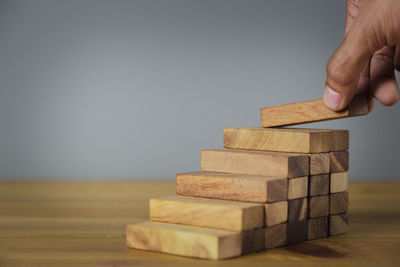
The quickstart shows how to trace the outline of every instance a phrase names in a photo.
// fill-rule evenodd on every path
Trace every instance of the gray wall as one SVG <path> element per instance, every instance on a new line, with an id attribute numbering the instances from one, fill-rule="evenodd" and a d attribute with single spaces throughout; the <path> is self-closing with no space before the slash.
<path id="1" fill-rule="evenodd" d="M 242 0 L 214 0 L 72 1 L 32 1 L 0 0 L 0 177 L 5 178 L 174 178 L 175 173 L 199 169 L 199 149 L 222 147 L 223 127 L 259 126 L 259 107 L 275 105 L 321 97 L 327 59 L 341 40 L 344 23 L 344 1 Z M 307 127 L 342 128 L 351 130 L 351 178 L 356 179 L 397 179 L 400 154 L 398 139 L 400 132 L 399 119 L 400 107 L 384 108 L 378 104 L 370 116 L 309 125 Z"/>

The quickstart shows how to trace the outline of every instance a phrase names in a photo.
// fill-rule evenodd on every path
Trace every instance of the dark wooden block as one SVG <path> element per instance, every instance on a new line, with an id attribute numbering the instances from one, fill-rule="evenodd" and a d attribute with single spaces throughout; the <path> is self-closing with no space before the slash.
<path id="1" fill-rule="evenodd" d="M 301 221 L 289 222 L 287 225 L 287 244 L 290 244 L 301 243 L 307 240 L 308 238 L 308 222 L 307 220 L 303 220 Z"/>
<path id="2" fill-rule="evenodd" d="M 349 152 L 347 151 L 338 151 L 336 152 L 330 152 L 330 171 L 331 173 L 344 172 L 348 171 L 349 165 Z"/>
<path id="3" fill-rule="evenodd" d="M 287 241 L 287 225 L 285 222 L 284 224 L 280 224 L 265 228 L 265 249 L 269 249 L 286 245 Z"/>
<path id="4" fill-rule="evenodd" d="M 265 249 L 265 236 L 264 232 L 265 232 L 264 228 L 256 228 L 258 229 L 254 229 L 243 231 L 242 234 L 242 255 L 262 251 Z"/>
<path id="5" fill-rule="evenodd" d="M 318 239 L 320 238 L 324 238 L 328 236 L 328 229 L 329 231 L 328 222 L 328 217 L 326 216 L 327 217 L 323 217 L 313 218 L 308 220 L 308 240 Z"/>
<path id="6" fill-rule="evenodd" d="M 349 223 L 349 218 L 347 213 L 345 213 L 343 214 L 333 215 L 329 216 L 329 234 L 330 236 L 342 234 L 347 232 L 348 227 Z"/>
<path id="7" fill-rule="evenodd" d="M 345 213 L 348 211 L 349 200 L 348 197 L 348 192 L 342 192 L 338 193 L 330 194 L 330 215 Z"/>
<path id="8" fill-rule="evenodd" d="M 324 196 L 320 196 L 310 197 L 308 201 L 309 206 L 308 208 L 309 214 L 309 218 L 314 218 L 318 217 L 327 216 L 329 215 L 329 197 L 330 196 L 326 195 Z"/>
<path id="9" fill-rule="evenodd" d="M 329 174 L 322 174 L 320 175 L 313 175 L 309 176 L 309 196 L 329 195 L 329 188 L 330 180 Z"/>
<path id="10" fill-rule="evenodd" d="M 288 203 L 288 222 L 298 221 L 307 219 L 308 211 L 308 203 L 307 198 L 301 198 L 299 199 L 289 200 Z"/>

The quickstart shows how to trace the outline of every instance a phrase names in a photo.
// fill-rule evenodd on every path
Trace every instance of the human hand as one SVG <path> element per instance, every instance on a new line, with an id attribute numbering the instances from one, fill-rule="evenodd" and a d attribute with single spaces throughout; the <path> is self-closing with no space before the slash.
<path id="1" fill-rule="evenodd" d="M 326 106 L 331 109 L 337 111 L 344 109 L 349 103 L 355 94 L 366 93 L 369 97 L 369 106 L 371 110 L 373 106 L 373 97 L 380 101 L 383 105 L 388 106 L 393 105 L 400 100 L 400 95 L 395 74 L 395 69 L 400 70 L 400 0 L 346 0 L 346 18 L 344 39 L 340 45 L 329 60 L 326 67 L 327 73 L 323 99 Z"/>

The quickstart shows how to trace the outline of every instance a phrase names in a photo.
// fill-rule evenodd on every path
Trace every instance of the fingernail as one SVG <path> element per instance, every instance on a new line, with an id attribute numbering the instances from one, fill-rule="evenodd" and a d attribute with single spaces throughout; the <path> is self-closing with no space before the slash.
<path id="1" fill-rule="evenodd" d="M 340 106 L 341 102 L 341 98 L 340 94 L 334 91 L 330 88 L 327 86 L 325 86 L 324 94 L 323 96 L 323 100 L 325 104 L 328 108 L 336 110 Z"/>

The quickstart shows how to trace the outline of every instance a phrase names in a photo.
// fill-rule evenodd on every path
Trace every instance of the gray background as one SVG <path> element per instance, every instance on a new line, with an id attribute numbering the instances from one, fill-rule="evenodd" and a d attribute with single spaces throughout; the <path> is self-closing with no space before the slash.
<path id="1" fill-rule="evenodd" d="M 0 0 L 0 178 L 68 178 L 75 179 L 174 178 L 175 173 L 199 169 L 199 151 L 204 148 L 222 147 L 223 127 L 260 126 L 258 108 L 321 97 L 325 73 L 325 63 L 341 40 L 344 24 L 344 1 L 319 0 L 309 1 L 190 0 L 96 1 L 8 1 Z M 370 116 L 309 125 L 309 127 L 350 129 L 351 135 L 351 179 L 398 179 L 399 147 L 398 146 L 400 105 L 387 109 L 378 104 Z"/>

